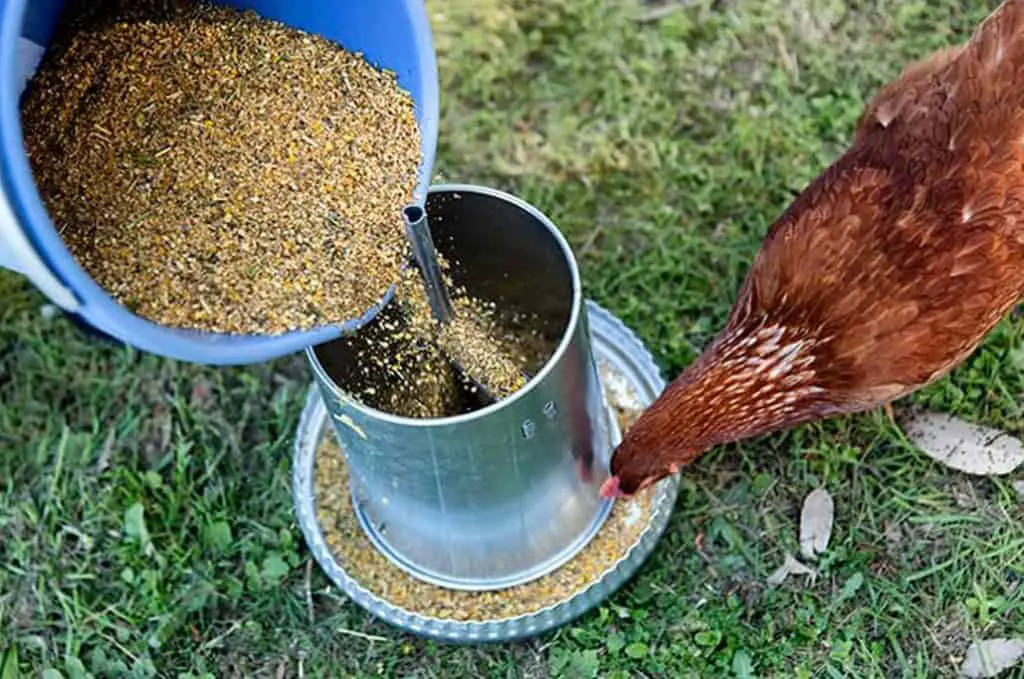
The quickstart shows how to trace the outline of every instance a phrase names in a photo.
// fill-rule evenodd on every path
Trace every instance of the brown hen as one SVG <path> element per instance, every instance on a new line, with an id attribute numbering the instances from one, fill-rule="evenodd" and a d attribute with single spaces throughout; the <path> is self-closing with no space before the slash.
<path id="1" fill-rule="evenodd" d="M 1006 0 L 980 25 L 967 44 L 936 53 L 881 89 L 864 111 L 849 150 L 813 181 L 771 228 L 749 272 L 723 331 L 641 416 L 612 455 L 611 476 L 600 491 L 604 497 L 627 496 L 688 464 L 712 447 L 826 417 L 881 407 L 942 377 L 969 355 L 1024 294 L 1024 0 Z"/>

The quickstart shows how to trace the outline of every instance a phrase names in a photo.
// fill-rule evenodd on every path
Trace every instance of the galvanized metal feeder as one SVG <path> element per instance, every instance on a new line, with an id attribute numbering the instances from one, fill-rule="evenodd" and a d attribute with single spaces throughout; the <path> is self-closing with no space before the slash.
<path id="1" fill-rule="evenodd" d="M 644 407 L 665 387 L 652 358 L 637 338 L 608 313 L 583 298 L 577 267 L 569 246 L 553 224 L 535 208 L 507 194 L 476 186 L 452 185 L 432 188 L 426 203 L 435 242 L 442 254 L 457 253 L 456 280 L 474 293 L 517 309 L 535 312 L 540 323 L 560 337 L 547 362 L 518 393 L 485 408 L 466 414 L 429 420 L 405 418 L 374 410 L 351 396 L 361 376 L 353 368 L 358 338 L 345 338 L 306 350 L 318 386 L 310 395 L 297 436 L 294 469 L 295 504 L 303 532 L 320 565 L 339 587 L 371 612 L 396 625 L 430 637 L 455 641 L 504 640 L 532 635 L 567 622 L 600 601 L 623 583 L 649 554 L 664 529 L 677 492 L 674 478 L 659 485 L 650 524 L 625 557 L 587 586 L 552 608 L 509 619 L 459 622 L 403 610 L 363 588 L 330 553 L 317 517 L 314 475 L 316 451 L 330 421 L 350 471 L 352 500 L 357 517 L 373 545 L 410 577 L 445 588 L 476 591 L 514 588 L 556 570 L 574 557 L 599 532 L 613 505 L 599 498 L 597 489 L 607 477 L 608 458 L 621 436 L 603 393 L 597 361 L 612 365 Z"/>

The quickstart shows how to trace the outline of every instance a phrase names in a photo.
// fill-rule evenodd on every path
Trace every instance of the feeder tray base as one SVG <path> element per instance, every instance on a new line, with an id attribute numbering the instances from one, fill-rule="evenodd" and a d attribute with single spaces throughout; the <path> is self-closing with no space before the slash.
<path id="1" fill-rule="evenodd" d="M 649 503 L 646 511 L 641 512 L 646 521 L 628 548 L 623 549 L 620 557 L 580 586 L 543 604 L 535 611 L 484 619 L 469 620 L 438 616 L 435 611 L 418 611 L 408 604 L 373 592 L 354 570 L 347 570 L 327 541 L 317 506 L 317 455 L 326 445 L 337 453 L 337 444 L 332 440 L 327 411 L 318 391 L 312 387 L 299 423 L 293 466 L 293 495 L 299 523 L 312 553 L 332 582 L 368 612 L 402 629 L 427 638 L 451 642 L 511 641 L 533 636 L 568 623 L 606 599 L 627 581 L 650 555 L 664 531 L 678 493 L 678 478 L 669 476 L 635 501 Z M 594 302 L 588 301 L 587 307 L 594 357 L 598 363 L 605 394 L 612 405 L 639 411 L 651 403 L 664 389 L 665 384 L 649 353 L 637 337 L 617 319 Z M 381 568 L 399 569 L 381 556 Z M 342 456 L 334 453 L 331 464 L 343 465 Z M 480 593 L 491 597 L 503 595 L 503 591 Z M 341 491 L 348 502 L 349 495 L 346 487 Z M 504 591 L 513 598 L 516 588 Z M 437 587 L 416 581 L 416 586 Z M 396 577 L 409 578 L 403 571 Z M 571 561 L 562 568 L 573 566 Z"/>

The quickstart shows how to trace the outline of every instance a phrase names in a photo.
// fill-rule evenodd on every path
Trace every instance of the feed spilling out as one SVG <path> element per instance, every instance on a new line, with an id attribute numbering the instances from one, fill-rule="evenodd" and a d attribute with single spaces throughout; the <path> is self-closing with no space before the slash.
<path id="1" fill-rule="evenodd" d="M 529 380 L 513 357 L 506 354 L 491 330 L 481 325 L 479 314 L 481 310 L 475 300 L 468 300 L 464 298 L 461 313 L 457 313 L 449 291 L 451 277 L 445 275 L 441 259 L 437 253 L 426 212 L 420 206 L 410 206 L 403 210 L 407 236 L 412 247 L 413 257 L 422 276 L 429 309 L 438 324 L 437 340 L 441 350 L 445 351 L 462 378 L 479 397 L 483 405 L 512 394 L 523 386 Z"/>
<path id="2" fill-rule="evenodd" d="M 420 159 L 420 134 L 411 99 L 394 77 L 334 43 L 249 13 L 199 2 L 112 5 L 69 26 L 54 42 L 22 99 L 22 120 L 26 147 L 41 197 L 71 253 L 95 281 L 140 316 L 166 326 L 240 334 L 275 334 L 341 322 L 363 315 L 396 282 L 407 255 L 399 209 L 413 198 Z"/>
<path id="3" fill-rule="evenodd" d="M 463 287 L 452 288 L 452 303 L 456 310 L 456 319 L 442 328 L 433 318 L 421 278 L 412 266 L 402 273 L 393 302 L 380 313 L 373 323 L 343 341 L 350 346 L 351 364 L 346 366 L 338 382 L 349 394 L 371 407 L 390 414 L 421 419 L 446 417 L 475 411 L 484 404 L 469 377 L 489 386 L 498 398 L 506 397 L 523 387 L 522 372 L 534 373 L 542 367 L 554 349 L 555 340 L 539 331 L 529 314 L 502 311 L 497 304 L 470 295 Z M 459 361 L 465 372 L 454 369 L 453 358 Z"/>
<path id="4" fill-rule="evenodd" d="M 441 347 L 468 375 L 477 379 L 487 390 L 498 398 L 509 396 L 523 387 L 527 381 L 521 366 L 526 361 L 521 357 L 523 346 L 513 346 L 513 354 L 508 354 L 499 347 L 493 332 L 481 321 L 485 316 L 481 309 L 475 308 L 474 300 L 466 299 L 467 313 L 462 313 L 442 328 L 438 340 Z M 513 339 L 512 344 L 522 345 L 517 339 Z"/>
<path id="5" fill-rule="evenodd" d="M 436 318 L 403 230 L 402 217 L 418 183 L 420 139 L 411 99 L 393 77 L 330 41 L 233 9 L 188 1 L 152 14 L 119 12 L 91 16 L 58 36 L 26 93 L 22 113 L 28 157 L 47 209 L 72 254 L 95 281 L 136 314 L 164 326 L 232 334 L 269 335 L 339 323 L 361 316 L 393 288 L 396 294 L 371 321 L 337 342 L 350 344 L 342 377 L 334 386 L 377 411 L 417 419 L 438 419 L 469 413 L 517 393 L 551 361 L 551 379 L 517 401 L 524 413 L 501 412 L 493 429 L 472 442 L 462 434 L 427 452 L 418 438 L 405 466 L 429 453 L 467 448 L 494 468 L 507 463 L 524 475 L 466 476 L 466 495 L 476 488 L 509 495 L 507 505 L 523 506 L 532 495 L 566 508 L 558 526 L 537 538 L 536 560 L 559 570 L 529 586 L 504 615 L 544 607 L 592 582 L 620 559 L 646 524 L 651 501 L 621 506 L 605 526 L 610 504 L 600 502 L 590 484 L 598 449 L 607 450 L 611 434 L 598 394 L 582 309 L 578 271 L 567 244 L 545 217 L 511 197 L 451 189 L 435 202 L 448 248 L 442 267 L 453 313 L 445 323 Z M 346 463 L 335 446 L 322 464 L 324 497 L 350 497 Z M 357 546 L 374 569 L 384 557 L 349 511 L 347 545 Z M 484 594 L 469 616 L 499 614 Z M 353 474 L 363 482 L 368 470 L 353 463 Z M 384 452 L 371 435 L 369 456 Z M 507 535 L 524 532 L 518 520 Z M 439 477 L 452 468 L 434 465 Z M 550 525 L 552 512 L 539 512 Z"/>

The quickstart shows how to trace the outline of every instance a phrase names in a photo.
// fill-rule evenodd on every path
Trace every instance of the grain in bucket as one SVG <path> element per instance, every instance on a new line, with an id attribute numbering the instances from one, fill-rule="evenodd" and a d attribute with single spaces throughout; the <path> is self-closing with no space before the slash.
<path id="1" fill-rule="evenodd" d="M 192 173 L 196 191 L 209 201 L 188 213 L 192 228 L 208 228 L 211 214 L 219 220 L 205 252 L 191 253 L 195 261 L 173 258 L 178 244 L 169 229 L 152 243 L 129 239 L 110 244 L 110 228 L 104 245 L 155 265 L 180 268 L 195 274 L 185 289 L 162 291 L 165 296 L 196 294 L 190 282 L 200 279 L 209 289 L 207 298 L 246 308 L 254 295 L 248 291 L 264 276 L 295 296 L 296 309 L 276 302 L 263 319 L 221 313 L 208 302 L 191 305 L 192 320 L 162 316 L 153 309 L 162 303 L 160 281 L 133 299 L 130 291 L 118 287 L 117 261 L 104 267 L 88 261 L 80 246 L 66 238 L 65 213 L 81 207 L 47 194 L 38 159 L 30 159 L 25 141 L 39 138 L 21 117 L 18 98 L 51 41 L 59 48 L 73 32 L 67 30 L 89 10 L 121 11 L 125 3 L 39 0 L 9 0 L 0 9 L 0 140 L 0 264 L 24 273 L 59 305 L 101 331 L 146 351 L 202 363 L 245 363 L 273 358 L 340 335 L 369 321 L 394 288 L 384 287 L 353 299 L 355 307 L 374 302 L 372 309 L 342 310 L 332 318 L 325 310 L 331 296 L 325 282 L 224 264 L 247 215 L 261 211 L 244 202 L 249 197 L 238 181 Z M 399 161 L 407 178 L 394 190 L 420 201 L 425 193 L 436 143 L 437 95 L 436 69 L 424 7 L 402 0 L 344 3 L 301 1 L 286 3 L 256 1 L 223 3 L 237 9 L 254 10 L 264 22 L 274 21 L 278 36 L 308 34 L 302 49 L 315 50 L 322 38 L 339 44 L 348 56 L 360 52 L 368 65 L 394 70 L 397 85 L 411 97 L 411 113 L 419 130 L 418 151 Z M 108 127 L 98 120 L 94 144 L 126 151 L 118 159 L 133 190 L 158 190 L 181 179 L 188 188 L 189 172 L 159 172 L 163 163 L 171 163 L 175 150 L 157 142 L 162 130 L 157 124 L 146 147 L 119 146 L 124 137 L 102 141 Z M 281 260 L 301 266 L 302 251 L 324 253 L 323 239 L 314 239 L 316 229 L 299 220 L 290 225 L 293 238 L 271 231 L 265 244 Z M 242 114 L 234 121 L 198 120 L 194 135 L 222 139 L 221 149 L 240 144 L 230 126 L 246 124 Z M 342 179 L 328 187 L 316 186 L 317 195 L 345 193 L 345 172 L 358 182 L 369 166 L 366 162 L 335 168 Z M 211 65 L 239 55 L 239 61 L 225 70 L 245 70 L 246 50 L 240 47 L 236 56 L 215 49 L 205 58 L 199 49 L 186 57 Z M 309 120 L 308 139 L 317 144 L 359 144 L 358 134 L 350 142 L 316 131 L 317 120 Z M 142 105 L 125 120 L 145 128 L 154 122 Z M 204 275 L 202 267 L 234 272 L 239 280 Z M 248 79 L 224 77 L 222 102 L 230 99 L 230 83 Z M 274 177 L 274 167 L 289 159 L 275 156 L 262 170 Z M 291 83 L 294 101 L 303 101 L 302 83 Z M 259 90 L 256 97 L 241 104 L 242 113 L 255 111 Z M 294 137 L 299 157 L 309 157 L 301 136 Z M 149 27 L 149 40 L 169 39 L 157 28 Z M 394 232 L 400 234 L 400 202 L 396 198 Z M 316 227 L 339 216 L 327 209 Z M 46 110 L 61 115 L 61 103 L 54 99 Z M 103 77 L 109 87 L 118 75 L 116 67 Z M 208 18 L 228 10 L 203 6 Z M 186 100 L 179 103 L 183 111 L 203 103 Z M 342 99 L 344 85 L 342 77 L 335 94 Z M 250 238 L 250 247 L 258 248 L 263 241 Z M 399 257 L 388 252 L 383 257 L 394 263 Z M 167 99 L 180 95 L 165 87 Z M 125 231 L 133 228 L 134 219 L 122 225 Z M 239 150 L 259 155 L 261 148 Z M 155 215 L 140 214 L 141 224 Z M 258 45 L 244 43 L 250 47 L 250 60 Z M 191 158 L 181 156 L 176 160 L 187 165 Z M 128 38 L 112 35 L 112 44 Z M 288 117 L 302 106 L 280 113 Z M 198 38 L 215 39 L 201 30 Z M 164 6 L 163 1 L 142 4 Z M 48 163 L 65 163 L 64 157 Z M 306 171 L 306 179 L 318 173 Z M 114 212 L 122 222 L 125 214 Z"/>

